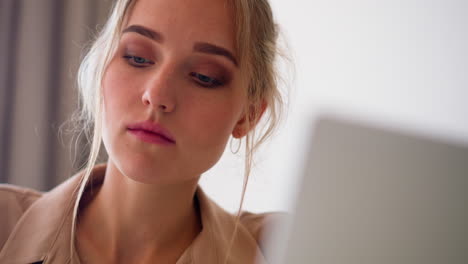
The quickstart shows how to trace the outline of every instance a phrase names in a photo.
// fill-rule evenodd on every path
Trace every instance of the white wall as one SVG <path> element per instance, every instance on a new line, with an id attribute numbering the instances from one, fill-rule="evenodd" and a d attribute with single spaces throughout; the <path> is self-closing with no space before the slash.
<path id="1" fill-rule="evenodd" d="M 301 170 L 300 165 L 304 151 L 303 147 L 310 121 L 317 113 L 324 110 L 358 116 L 429 134 L 468 142 L 468 0 L 389 0 L 385 1 L 343 0 L 286 1 L 282 0 L 273 0 L 272 4 L 279 23 L 284 29 L 296 63 L 296 80 L 292 88 L 289 117 L 277 135 L 261 152 L 248 189 L 244 208 L 253 211 L 286 210 L 290 203 L 290 195 L 296 179 Z M 241 158 L 237 158 L 228 152 L 220 163 L 202 178 L 204 189 L 223 206 L 232 211 L 238 205 L 242 183 Z"/>

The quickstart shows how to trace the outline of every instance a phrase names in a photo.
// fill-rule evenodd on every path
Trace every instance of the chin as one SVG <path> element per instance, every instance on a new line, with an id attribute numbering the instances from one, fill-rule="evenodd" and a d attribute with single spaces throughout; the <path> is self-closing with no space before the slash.
<path id="1" fill-rule="evenodd" d="M 185 180 L 184 178 L 187 174 L 182 173 L 175 168 L 181 167 L 168 161 L 162 161 L 158 162 L 154 160 L 150 160 L 146 157 L 147 158 L 130 158 L 126 157 L 120 161 L 115 163 L 116 169 L 118 169 L 121 175 L 135 182 L 145 184 L 156 185 L 154 184 L 160 185 L 173 184 Z"/>
<path id="2" fill-rule="evenodd" d="M 126 166 L 122 166 L 122 174 L 129 179 L 133 180 L 133 181 L 145 184 L 162 184 L 168 181 L 170 179 L 165 179 L 168 175 L 172 175 L 164 168 L 158 165 L 154 162 L 133 162 Z"/>

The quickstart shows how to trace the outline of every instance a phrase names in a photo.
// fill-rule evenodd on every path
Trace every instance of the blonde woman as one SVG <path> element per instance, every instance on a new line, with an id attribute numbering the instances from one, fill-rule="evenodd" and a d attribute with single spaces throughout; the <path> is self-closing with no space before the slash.
<path id="1" fill-rule="evenodd" d="M 270 7 L 266 0 L 117 0 L 111 15 L 82 63 L 79 74 L 79 87 L 83 103 L 82 116 L 92 133 L 92 147 L 87 168 L 48 193 L 41 193 L 13 186 L 2 186 L 0 192 L 1 219 L 0 234 L 0 263 L 238 263 L 264 262 L 261 236 L 265 226 L 275 215 L 243 212 L 233 215 L 225 211 L 206 196 L 198 184 L 200 176 L 218 161 L 230 138 L 244 141 L 246 162 L 243 198 L 249 174 L 254 150 L 270 134 L 277 122 L 281 99 L 277 89 L 274 62 L 277 54 L 276 41 L 277 34 Z M 95 165 L 101 141 L 109 157 L 105 164 Z M 265 127 L 257 127 L 261 118 L 265 120 Z"/>

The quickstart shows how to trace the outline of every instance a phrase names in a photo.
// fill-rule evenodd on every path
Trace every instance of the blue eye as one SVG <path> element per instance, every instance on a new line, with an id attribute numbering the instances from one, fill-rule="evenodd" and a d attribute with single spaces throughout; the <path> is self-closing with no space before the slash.
<path id="1" fill-rule="evenodd" d="M 129 64 L 135 67 L 145 67 L 149 65 L 153 65 L 155 63 L 151 61 L 139 56 L 125 55 L 124 54 L 123 58 L 126 59 Z"/>
<path id="2" fill-rule="evenodd" d="M 193 77 L 194 77 L 198 84 L 199 84 L 204 87 L 212 88 L 223 85 L 223 83 L 216 79 L 205 75 L 194 72 L 192 72 L 189 74 Z"/>

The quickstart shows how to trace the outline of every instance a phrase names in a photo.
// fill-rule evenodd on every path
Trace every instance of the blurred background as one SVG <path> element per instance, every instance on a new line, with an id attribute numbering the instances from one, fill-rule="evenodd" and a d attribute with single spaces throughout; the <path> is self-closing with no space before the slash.
<path id="1" fill-rule="evenodd" d="M 382 1 L 360 0 L 333 0 L 291 1 L 271 0 L 275 16 L 282 29 L 285 51 L 294 60 L 295 74 L 291 74 L 291 64 L 280 64 L 286 81 L 282 89 L 289 92 L 289 105 L 286 119 L 274 137 L 260 149 L 247 191 L 244 209 L 256 212 L 289 209 L 302 168 L 306 145 L 313 120 L 323 112 L 341 114 L 453 141 L 468 142 L 468 25 L 468 2 L 463 0 L 394 0 Z M 0 181 L 44 190 L 48 190 L 74 173 L 82 162 L 86 152 L 85 141 L 79 140 L 76 148 L 70 148 L 71 135 L 64 134 L 59 138 L 58 130 L 78 105 L 75 79 L 77 66 L 89 39 L 105 19 L 112 1 L 108 0 L 0 0 Z M 201 184 L 209 195 L 230 211 L 234 211 L 239 203 L 242 185 L 243 170 L 242 153 L 231 154 L 228 147 L 222 160 L 202 177 Z"/>
<path id="2" fill-rule="evenodd" d="M 104 22 L 112 1 L 80 0 L 0 0 L 0 157 L 0 181 L 47 191 L 69 177 L 82 164 L 87 151 L 84 138 L 74 142 L 77 148 L 71 148 L 72 133 L 59 133 L 59 129 L 69 118 L 78 105 L 78 101 L 75 77 L 78 66 L 87 44 L 100 24 Z"/>

